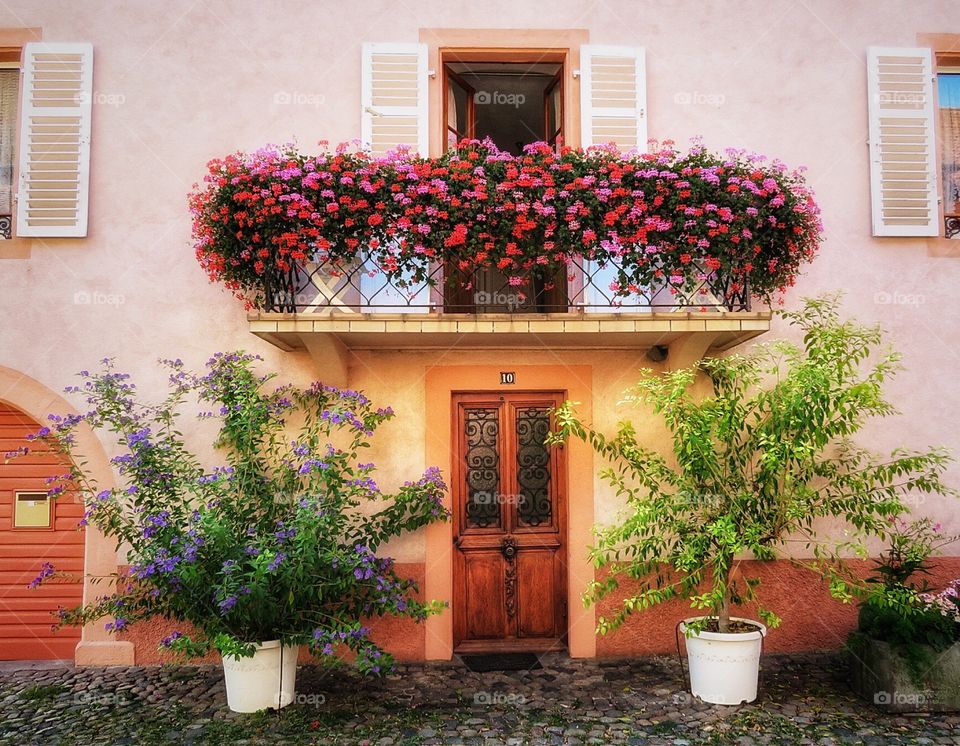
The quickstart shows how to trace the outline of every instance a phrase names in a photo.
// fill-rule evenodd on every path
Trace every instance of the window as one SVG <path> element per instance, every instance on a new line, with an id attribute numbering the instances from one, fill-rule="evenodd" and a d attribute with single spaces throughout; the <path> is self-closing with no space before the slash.
<path id="1" fill-rule="evenodd" d="M 948 238 L 960 239 L 960 58 L 939 57 L 937 71 L 938 95 L 938 114 L 941 148 L 940 152 L 942 192 L 944 221 L 944 235 Z"/>
<path id="2" fill-rule="evenodd" d="M 955 52 L 933 52 L 938 49 L 956 49 L 960 35 L 921 35 L 921 47 L 869 47 L 867 51 L 867 70 L 873 236 L 930 236 L 960 239 L 960 56 Z"/>
<path id="3" fill-rule="evenodd" d="M 563 71 L 562 56 L 553 61 L 550 53 L 517 53 L 517 59 L 502 59 L 510 53 L 505 50 L 488 62 L 481 57 L 452 52 L 445 55 L 443 88 L 445 100 L 442 112 L 448 148 L 465 138 L 484 140 L 488 138 L 502 151 L 520 155 L 527 144 L 544 141 L 558 147 L 563 143 Z M 507 277 L 494 267 L 462 277 L 456 267 L 446 266 L 445 309 L 451 312 L 507 312 L 516 310 L 546 312 L 567 311 L 566 275 L 546 279 L 533 272 L 519 288 L 509 285 Z"/>
<path id="4" fill-rule="evenodd" d="M 0 52 L 0 239 L 10 239 L 12 234 L 12 219 L 14 204 L 15 185 L 13 181 L 16 160 L 15 147 L 18 118 L 19 62 L 11 58 L 20 56 L 18 52 Z"/>
<path id="5" fill-rule="evenodd" d="M 937 236 L 942 234 L 937 186 L 937 157 L 933 78 L 934 69 L 931 49 L 922 47 L 870 47 L 867 51 L 867 70 L 872 228 L 874 236 Z"/>
<path id="6" fill-rule="evenodd" d="M 647 143 L 645 64 L 644 48 L 585 44 L 587 34 L 552 30 L 538 33 L 543 45 L 529 46 L 530 32 L 518 35 L 509 30 L 438 30 L 426 34 L 436 45 L 430 49 L 426 43 L 364 43 L 362 47 L 361 140 L 376 157 L 398 148 L 435 155 L 460 140 L 490 138 L 499 149 L 519 155 L 527 144 L 543 140 L 555 148 L 565 144 L 587 147 L 612 143 L 625 152 L 645 150 Z M 574 307 L 610 312 L 609 286 L 616 268 L 587 261 L 583 267 L 548 278 L 533 271 L 518 285 L 510 285 L 503 273 L 491 268 L 465 276 L 457 267 L 442 266 L 443 286 L 430 302 L 442 301 L 444 311 L 458 313 L 565 312 Z M 633 307 L 617 306 L 626 310 L 641 310 Z M 383 307 L 394 307 L 391 299 Z"/>
<path id="7" fill-rule="evenodd" d="M 445 115 L 448 147 L 465 138 L 491 139 L 500 150 L 519 155 L 526 145 L 540 140 L 558 146 L 562 143 L 562 64 L 553 62 L 458 62 L 447 62 L 444 67 L 446 104 Z"/>
<path id="8" fill-rule="evenodd" d="M 88 43 L 64 43 L 30 42 L 23 48 L 23 93 L 20 114 L 16 230 L 17 236 L 38 237 L 86 237 L 89 199 L 89 173 L 93 62 L 93 46 Z"/>

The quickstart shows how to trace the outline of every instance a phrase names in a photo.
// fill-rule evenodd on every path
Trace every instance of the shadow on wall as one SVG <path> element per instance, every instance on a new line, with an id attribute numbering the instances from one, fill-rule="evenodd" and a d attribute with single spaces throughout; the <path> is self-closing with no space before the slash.
<path id="1" fill-rule="evenodd" d="M 844 604 L 832 598 L 827 585 L 817 574 L 779 560 L 771 562 L 744 562 L 760 566 L 749 570 L 749 575 L 761 578 L 762 584 L 759 590 L 767 605 L 782 618 L 781 626 L 769 631 L 764 643 L 764 652 L 770 653 L 841 649 L 844 645 L 848 635 L 856 626 L 858 610 L 856 604 Z M 675 627 L 680 620 L 703 613 L 690 608 L 688 601 L 674 601 L 635 614 L 619 629 L 597 638 L 597 657 L 614 657 L 676 653 Z M 939 557 L 934 560 L 931 574 L 927 579 L 932 588 L 941 588 L 960 575 L 960 557 Z M 628 596 L 629 586 L 622 584 L 620 594 L 612 594 L 597 607 L 597 616 L 609 616 L 619 600 Z M 757 619 L 755 608 L 749 606 L 733 610 L 734 615 Z M 864 577 L 872 572 L 874 566 L 868 561 L 858 561 L 853 564 Z"/>

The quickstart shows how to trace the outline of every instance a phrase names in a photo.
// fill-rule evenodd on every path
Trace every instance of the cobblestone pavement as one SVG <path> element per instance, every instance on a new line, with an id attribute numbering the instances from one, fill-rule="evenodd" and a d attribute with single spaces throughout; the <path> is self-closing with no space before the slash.
<path id="1" fill-rule="evenodd" d="M 221 671 L 218 667 L 53 668 L 46 670 L 0 671 L 0 745 L 97 744 L 359 744 L 390 746 L 405 744 L 559 744 L 740 744 L 960 744 L 960 715 L 890 716 L 853 696 L 846 685 L 846 668 L 840 656 L 766 656 L 759 701 L 737 708 L 706 705 L 688 696 L 676 659 L 650 658 L 621 661 L 577 661 L 559 657 L 545 658 L 542 670 L 473 674 L 457 663 L 404 665 L 383 680 L 362 679 L 347 670 L 332 671 L 305 665 L 298 671 L 297 702 L 279 713 L 234 714 L 227 711 Z"/>

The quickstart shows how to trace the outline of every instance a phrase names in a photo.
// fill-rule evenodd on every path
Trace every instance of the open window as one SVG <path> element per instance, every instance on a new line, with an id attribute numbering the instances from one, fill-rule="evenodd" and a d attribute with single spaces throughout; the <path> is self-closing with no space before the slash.
<path id="1" fill-rule="evenodd" d="M 945 237 L 960 239 L 960 55 L 937 55 L 938 106 L 938 124 L 940 128 L 940 154 L 941 176 Z"/>
<path id="2" fill-rule="evenodd" d="M 361 112 L 362 140 L 376 156 L 403 145 L 420 154 L 448 149 L 461 140 L 489 138 L 499 149 L 518 156 L 529 143 L 544 142 L 557 149 L 568 143 L 586 147 L 613 144 L 626 153 L 645 150 L 647 144 L 645 58 L 642 47 L 579 45 L 579 58 L 571 47 L 438 47 L 435 59 L 425 43 L 364 43 Z M 495 267 L 466 275 L 454 266 L 430 266 L 430 276 L 438 281 L 424 306 L 456 313 L 541 313 L 577 311 L 645 310 L 635 306 L 624 306 L 610 298 L 610 286 L 617 269 L 584 260 L 583 265 L 548 277 L 532 272 L 513 286 Z M 407 308 L 379 293 L 376 307 Z M 437 107 L 427 105 L 434 84 L 438 86 Z M 569 127 L 579 120 L 579 142 Z M 428 148 L 428 133 L 438 139 Z"/>
<path id="3" fill-rule="evenodd" d="M 453 53 L 444 55 L 443 72 L 444 107 L 443 112 L 447 148 L 464 139 L 490 139 L 500 150 L 516 155 L 522 154 L 524 147 L 535 142 L 546 142 L 558 149 L 563 142 L 563 59 L 549 53 L 530 54 L 519 51 L 514 58 L 497 49 L 488 55 Z M 468 277 L 449 265 L 445 269 L 444 309 L 450 312 L 564 312 L 568 310 L 566 276 L 548 277 L 532 272 L 521 285 L 510 285 L 507 276 L 494 267 L 474 272 Z"/>
<path id="4" fill-rule="evenodd" d="M 89 173 L 92 105 L 93 101 L 93 48 L 91 43 L 30 42 L 22 51 L 23 91 L 19 121 L 18 177 L 15 227 L 17 236 L 36 237 L 83 237 L 87 235 L 89 195 Z"/>
<path id="5" fill-rule="evenodd" d="M 19 51 L 0 50 L 0 239 L 11 239 L 12 229 L 15 187 L 14 178 L 16 159 L 15 147 L 18 122 L 18 97 L 20 72 Z"/>
<path id="6" fill-rule="evenodd" d="M 500 150 L 519 155 L 527 145 L 541 140 L 559 146 L 563 141 L 562 63 L 537 61 L 467 61 L 453 60 L 444 63 L 445 94 L 446 100 L 444 109 L 448 148 L 463 138 L 491 139 Z"/>

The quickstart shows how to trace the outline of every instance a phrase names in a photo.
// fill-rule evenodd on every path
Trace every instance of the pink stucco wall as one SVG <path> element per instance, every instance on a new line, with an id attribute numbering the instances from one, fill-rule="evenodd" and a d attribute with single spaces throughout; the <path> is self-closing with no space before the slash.
<path id="1" fill-rule="evenodd" d="M 947 0 L 918 3 L 909 0 L 715 3 L 553 0 L 549 2 L 371 1 L 360 3 L 265 3 L 253 0 L 76 3 L 63 1 L 8 0 L 0 9 L 0 29 L 36 27 L 47 41 L 91 41 L 95 54 L 89 237 L 82 239 L 36 239 L 14 252 L 1 249 L 0 362 L 54 392 L 71 382 L 71 374 L 108 355 L 136 377 L 147 394 L 163 387 L 154 360 L 174 356 L 198 366 L 213 350 L 243 348 L 257 352 L 286 378 L 303 382 L 323 375 L 305 352 L 283 352 L 248 333 L 245 310 L 227 294 L 208 284 L 191 253 L 186 196 L 209 158 L 271 142 L 297 141 L 308 150 L 320 139 L 336 142 L 357 138 L 360 130 L 360 46 L 363 41 L 415 42 L 426 28 L 534 28 L 585 29 L 591 43 L 644 46 L 647 51 L 647 87 L 650 136 L 681 142 L 701 134 L 709 147 L 746 147 L 806 166 L 822 206 L 827 238 L 822 254 L 785 301 L 789 307 L 802 295 L 843 288 L 846 308 L 864 320 L 881 323 L 904 356 L 905 372 L 888 386 L 903 415 L 872 426 L 861 441 L 877 449 L 942 443 L 960 454 L 956 373 L 960 345 L 959 242 L 870 237 L 865 52 L 867 45 L 916 45 L 918 33 L 960 33 L 960 4 Z M 376 450 L 385 467 L 384 483 L 399 482 L 424 467 L 423 450 L 390 444 L 424 442 L 422 373 L 439 358 L 424 353 L 364 352 L 351 358 L 351 383 L 396 406 L 402 417 L 384 428 L 385 441 Z M 612 427 L 616 416 L 610 405 L 645 361 L 640 351 L 598 355 L 584 352 L 549 357 L 549 364 L 592 365 L 595 421 Z M 527 351 L 446 354 L 438 364 L 525 364 L 541 358 Z M 960 514 L 951 500 L 931 496 L 916 507 L 960 532 Z M 424 541 L 417 535 L 390 547 L 402 562 L 423 562 Z M 597 481 L 596 519 L 609 518 L 617 504 Z M 960 484 L 960 469 L 952 468 L 950 479 Z"/>

